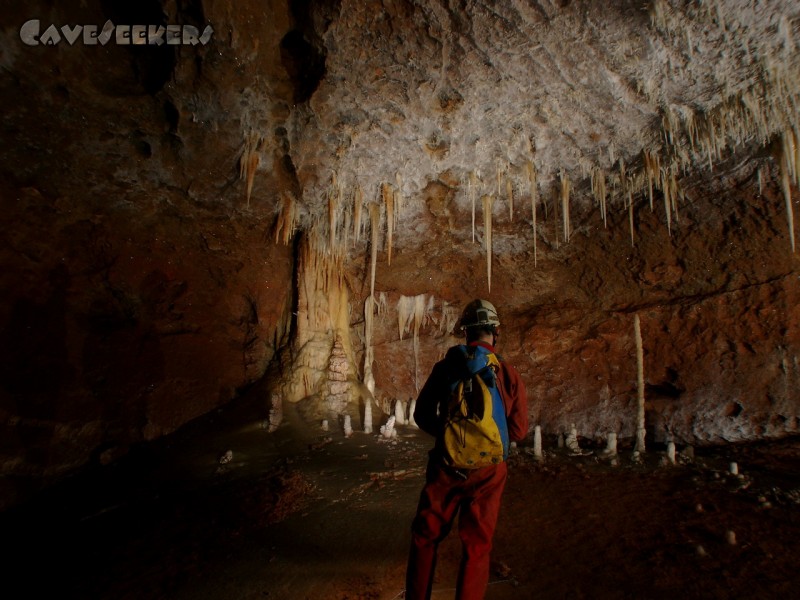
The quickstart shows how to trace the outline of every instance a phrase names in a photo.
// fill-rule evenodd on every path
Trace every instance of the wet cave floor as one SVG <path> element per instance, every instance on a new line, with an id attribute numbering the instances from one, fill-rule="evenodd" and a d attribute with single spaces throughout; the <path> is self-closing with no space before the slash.
<path id="1" fill-rule="evenodd" d="M 322 432 L 305 424 L 290 406 L 278 431 L 268 434 L 259 411 L 243 403 L 191 424 L 167 439 L 131 452 L 124 460 L 71 478 L 24 506 L 0 514 L 0 530 L 5 548 L 3 597 L 247 599 L 402 599 L 409 528 L 421 486 L 429 438 L 415 429 L 400 426 L 398 438 L 392 441 L 358 432 L 348 439 L 338 431 Z M 545 445 L 545 459 L 537 463 L 524 443 L 513 456 L 496 537 L 488 599 L 549 598 L 792 598 L 800 580 L 800 438 L 781 441 L 698 450 L 695 457 L 665 466 L 665 452 L 653 448 L 640 463 L 632 463 L 630 450 L 621 445 L 617 466 L 589 451 L 580 457 Z M 441 546 L 433 598 L 452 598 L 460 551 L 455 531 Z M 738 464 L 739 477 L 728 472 L 732 461 Z"/>

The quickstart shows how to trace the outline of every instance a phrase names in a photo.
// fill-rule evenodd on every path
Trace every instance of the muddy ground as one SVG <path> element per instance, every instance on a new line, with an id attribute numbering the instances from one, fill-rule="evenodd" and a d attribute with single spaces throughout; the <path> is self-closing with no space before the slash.
<path id="1" fill-rule="evenodd" d="M 350 437 L 306 424 L 289 406 L 278 432 L 267 433 L 261 408 L 242 402 L 194 423 L 168 439 L 132 451 L 126 459 L 87 471 L 42 494 L 36 501 L 0 515 L 4 553 L 4 597 L 221 599 L 402 599 L 409 527 L 422 481 L 428 437 L 405 426 L 393 442 L 359 432 Z M 791 598 L 800 583 L 800 439 L 698 450 L 693 459 L 679 456 L 678 465 L 665 464 L 664 448 L 652 448 L 641 463 L 632 462 L 630 449 L 621 443 L 617 465 L 600 457 L 585 439 L 585 456 L 571 456 L 546 438 L 544 461 L 535 461 L 530 447 L 522 443 L 513 457 L 493 552 L 493 573 L 486 599 L 551 598 Z M 456 534 L 441 546 L 434 598 L 452 598 L 460 550 Z M 730 462 L 737 462 L 739 477 L 730 473 Z"/>

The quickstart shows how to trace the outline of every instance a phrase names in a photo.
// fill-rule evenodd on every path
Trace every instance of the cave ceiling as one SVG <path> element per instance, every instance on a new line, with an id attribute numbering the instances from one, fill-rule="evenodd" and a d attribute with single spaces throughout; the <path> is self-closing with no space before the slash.
<path id="1" fill-rule="evenodd" d="M 683 2 L 646 2 L 357 2 L 311 5 L 305 30 L 317 48 L 316 59 L 294 64 L 295 101 L 288 122 L 289 155 L 297 175 L 298 221 L 305 229 L 316 223 L 330 231 L 329 202 L 351 205 L 357 193 L 367 202 L 385 203 L 387 184 L 396 197 L 392 209 L 413 213 L 423 207 L 402 200 L 418 197 L 431 182 L 441 181 L 457 189 L 455 204 L 466 214 L 485 195 L 491 195 L 497 214 L 515 197 L 528 199 L 532 190 L 547 200 L 568 188 L 568 205 L 602 205 L 596 182 L 602 179 L 608 196 L 638 196 L 653 186 L 667 196 L 680 194 L 676 181 L 692 173 L 707 175 L 729 163 L 769 155 L 770 144 L 795 127 L 797 67 L 796 29 L 799 5 L 791 1 L 762 2 L 734 0 Z M 275 140 L 252 129 L 244 131 L 265 152 Z"/>

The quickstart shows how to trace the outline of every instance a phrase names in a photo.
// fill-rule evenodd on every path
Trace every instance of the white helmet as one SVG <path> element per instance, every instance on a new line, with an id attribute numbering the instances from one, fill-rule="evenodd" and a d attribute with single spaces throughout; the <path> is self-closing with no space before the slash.
<path id="1" fill-rule="evenodd" d="M 462 330 L 470 327 L 491 325 L 496 326 L 500 325 L 499 317 L 495 308 L 490 302 L 480 299 L 475 299 L 466 306 L 459 321 L 459 325 Z"/>

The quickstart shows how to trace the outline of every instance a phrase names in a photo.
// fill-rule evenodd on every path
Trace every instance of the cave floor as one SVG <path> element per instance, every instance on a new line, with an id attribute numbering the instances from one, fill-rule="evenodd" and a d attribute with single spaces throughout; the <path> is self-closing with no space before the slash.
<path id="1" fill-rule="evenodd" d="M 279 431 L 267 434 L 254 409 L 242 405 L 198 421 L 166 440 L 132 452 L 127 458 L 64 482 L 26 505 L 0 515 L 5 554 L 4 597 L 256 599 L 401 599 L 410 525 L 422 480 L 428 438 L 414 429 L 402 427 L 396 441 L 358 432 L 346 439 L 341 433 L 312 430 L 289 408 Z M 497 531 L 488 599 L 549 598 L 790 598 L 800 582 L 800 439 L 779 442 L 721 447 L 697 452 L 696 458 L 664 466 L 664 453 L 654 449 L 639 463 L 632 463 L 629 450 L 621 447 L 617 466 L 590 453 L 578 457 L 546 446 L 545 461 L 536 462 L 524 444 L 510 460 L 510 474 Z M 460 550 L 455 533 L 442 544 L 433 598 L 452 598 Z M 729 474 L 729 462 L 736 460 L 741 476 Z M 229 449 L 231 461 L 219 460 Z"/>

